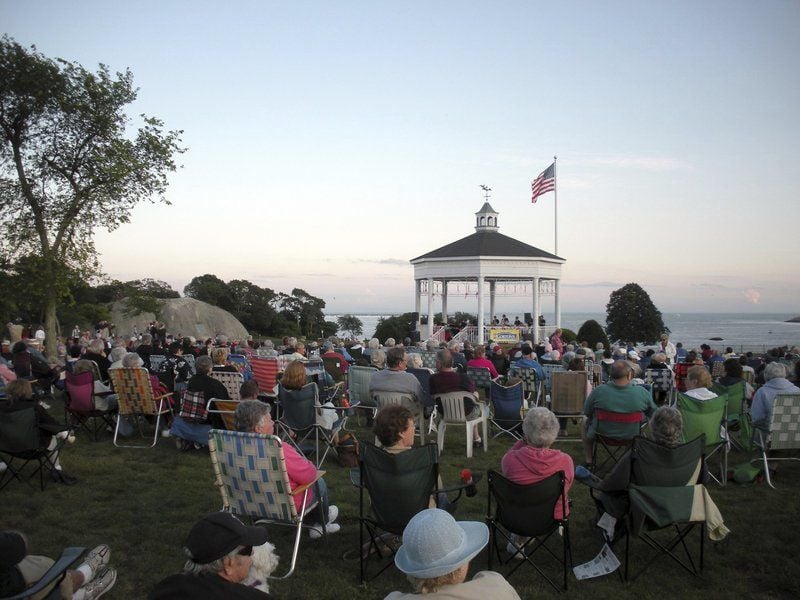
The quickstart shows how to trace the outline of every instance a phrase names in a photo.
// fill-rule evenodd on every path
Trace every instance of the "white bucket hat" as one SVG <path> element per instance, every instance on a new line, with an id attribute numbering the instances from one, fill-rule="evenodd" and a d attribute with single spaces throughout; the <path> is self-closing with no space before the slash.
<path id="1" fill-rule="evenodd" d="M 395 564 L 400 571 L 418 579 L 425 579 L 442 576 L 454 571 L 475 557 L 487 545 L 489 538 L 488 527 L 483 522 L 466 521 L 458 522 L 446 511 L 438 509 L 426 509 L 417 514 L 410 520 L 403 533 L 403 543 L 395 555 Z"/>

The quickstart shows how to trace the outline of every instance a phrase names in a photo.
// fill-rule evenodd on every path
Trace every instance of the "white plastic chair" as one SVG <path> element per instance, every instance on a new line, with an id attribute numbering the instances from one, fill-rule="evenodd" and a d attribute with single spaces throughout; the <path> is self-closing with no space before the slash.
<path id="1" fill-rule="evenodd" d="M 438 424 L 437 442 L 440 454 L 443 449 L 446 424 L 464 424 L 466 431 L 466 458 L 471 458 L 473 454 L 473 440 L 472 431 L 475 424 L 482 423 L 483 451 L 488 452 L 488 422 L 485 403 L 476 400 L 472 393 L 460 391 L 435 395 L 433 399 L 442 404 L 442 412 Z M 480 417 L 468 421 L 464 408 L 464 400 L 465 396 L 473 401 L 480 409 Z"/>

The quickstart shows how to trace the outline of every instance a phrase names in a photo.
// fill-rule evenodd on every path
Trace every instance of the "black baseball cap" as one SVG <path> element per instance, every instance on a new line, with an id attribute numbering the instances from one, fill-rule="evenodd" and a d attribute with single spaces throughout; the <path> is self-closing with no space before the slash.
<path id="1" fill-rule="evenodd" d="M 267 540 L 267 533 L 265 528 L 253 526 L 246 526 L 233 515 L 226 512 L 217 512 L 208 515 L 193 526 L 188 536 L 185 544 L 194 562 L 201 564 L 206 564 L 222 558 L 240 546 L 256 546 L 263 545 Z"/>

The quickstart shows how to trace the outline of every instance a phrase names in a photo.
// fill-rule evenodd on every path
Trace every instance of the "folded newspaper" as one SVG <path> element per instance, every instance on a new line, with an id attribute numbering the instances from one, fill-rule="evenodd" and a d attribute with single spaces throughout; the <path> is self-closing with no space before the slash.
<path id="1" fill-rule="evenodd" d="M 620 562 L 606 542 L 602 548 L 599 554 L 589 562 L 573 567 L 573 571 L 577 579 L 580 580 L 597 577 L 609 574 L 613 572 L 620 566 Z"/>

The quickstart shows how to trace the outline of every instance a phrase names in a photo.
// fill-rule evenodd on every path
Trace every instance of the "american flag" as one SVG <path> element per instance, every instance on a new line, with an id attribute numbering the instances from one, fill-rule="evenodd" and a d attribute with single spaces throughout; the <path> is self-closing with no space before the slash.
<path id="1" fill-rule="evenodd" d="M 535 203 L 538 197 L 555 189 L 555 163 L 553 163 L 538 176 L 532 183 L 532 202 Z"/>

